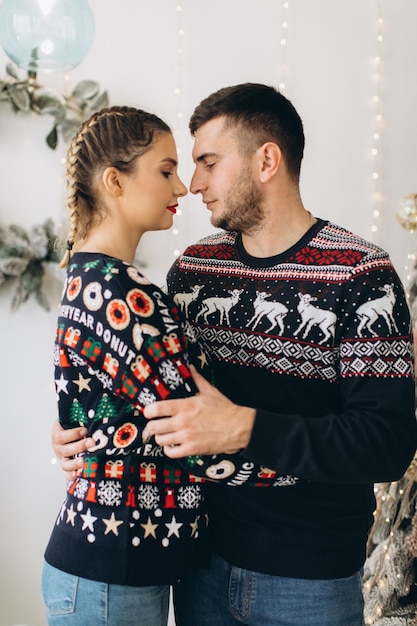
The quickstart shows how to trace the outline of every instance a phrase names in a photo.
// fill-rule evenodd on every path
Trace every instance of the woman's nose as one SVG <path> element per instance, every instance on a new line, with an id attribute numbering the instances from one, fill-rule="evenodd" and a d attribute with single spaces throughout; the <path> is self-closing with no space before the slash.
<path id="1" fill-rule="evenodd" d="M 176 190 L 176 194 L 178 197 L 182 197 L 186 195 L 188 193 L 188 189 L 187 188 L 184 184 L 180 178 L 178 178 L 178 189 Z"/>

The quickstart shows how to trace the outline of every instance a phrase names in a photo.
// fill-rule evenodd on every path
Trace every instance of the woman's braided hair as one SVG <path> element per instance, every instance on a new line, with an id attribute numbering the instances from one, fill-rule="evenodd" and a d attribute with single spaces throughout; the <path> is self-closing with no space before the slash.
<path id="1" fill-rule="evenodd" d="M 94 219 L 98 216 L 100 209 L 96 182 L 98 178 L 107 167 L 115 167 L 126 174 L 134 171 L 136 158 L 144 154 L 153 143 L 155 135 L 171 132 L 169 126 L 157 116 L 140 109 L 124 106 L 112 106 L 98 111 L 84 122 L 71 142 L 67 156 L 67 205 L 69 212 L 69 229 L 66 245 L 66 250 L 59 266 L 66 267 L 69 262 L 73 245 L 81 241 L 85 238 Z"/>

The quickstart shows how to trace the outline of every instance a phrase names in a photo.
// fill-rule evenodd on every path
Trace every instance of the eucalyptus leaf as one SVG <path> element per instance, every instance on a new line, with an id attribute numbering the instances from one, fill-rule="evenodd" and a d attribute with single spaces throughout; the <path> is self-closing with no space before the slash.
<path id="1" fill-rule="evenodd" d="M 83 80 L 78 83 L 75 87 L 72 93 L 72 96 L 79 98 L 83 100 L 88 100 L 94 98 L 97 94 L 99 90 L 99 84 L 95 81 L 87 80 Z"/>
<path id="2" fill-rule="evenodd" d="M 50 115 L 54 117 L 57 122 L 61 122 L 61 121 L 65 120 L 66 112 L 64 108 L 52 107 L 54 106 L 48 107 L 49 106 L 45 107 L 41 110 L 38 112 L 42 115 Z"/>
<path id="3" fill-rule="evenodd" d="M 12 300 L 11 309 L 14 314 L 20 306 L 22 304 L 28 299 L 29 295 L 29 294 L 24 292 L 20 285 L 19 285 L 16 290 Z"/>
<path id="4" fill-rule="evenodd" d="M 66 121 L 60 122 L 59 127 L 63 138 L 65 142 L 69 141 L 73 138 L 77 131 L 80 126 L 80 121 L 74 120 L 64 120 Z"/>
<path id="5" fill-rule="evenodd" d="M 105 91 L 100 94 L 99 94 L 89 103 L 88 108 L 90 112 L 93 112 L 105 107 L 107 107 L 109 103 L 109 100 L 107 91 Z"/>
<path id="6" fill-rule="evenodd" d="M 65 107 L 65 98 L 60 94 L 56 91 L 50 88 L 46 87 L 39 87 L 33 91 L 33 103 L 41 110 L 46 107 L 50 107 L 51 106 L 59 108 L 60 107 Z"/>
<path id="7" fill-rule="evenodd" d="M 84 114 L 85 105 L 83 101 L 79 97 L 71 96 L 67 100 L 67 109 L 68 113 L 73 114 L 80 120 Z"/>
<path id="8" fill-rule="evenodd" d="M 8 85 L 7 89 L 11 102 L 15 105 L 16 109 L 26 112 L 30 111 L 31 102 L 29 94 L 27 90 L 23 88 L 19 89 L 12 85 Z"/>
<path id="9" fill-rule="evenodd" d="M 58 136 L 57 125 L 55 124 L 49 133 L 46 138 L 46 142 L 49 147 L 54 150 L 55 150 L 58 144 Z"/>
<path id="10" fill-rule="evenodd" d="M 44 310 L 49 311 L 51 307 L 46 297 L 43 292 L 39 289 L 35 291 L 35 297 L 38 302 L 42 307 Z"/>
<path id="11" fill-rule="evenodd" d="M 6 71 L 8 75 L 17 80 L 19 80 L 19 77 L 16 66 L 13 64 L 9 62 L 6 66 Z"/>

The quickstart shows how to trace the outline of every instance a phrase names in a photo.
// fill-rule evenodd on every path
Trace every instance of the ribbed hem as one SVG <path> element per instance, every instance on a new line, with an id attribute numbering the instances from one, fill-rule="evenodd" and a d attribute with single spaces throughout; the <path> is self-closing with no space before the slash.
<path id="1" fill-rule="evenodd" d="M 339 551 L 323 548 L 283 544 L 269 536 L 257 537 L 240 536 L 235 532 L 232 541 L 224 541 L 225 537 L 213 536 L 211 542 L 213 551 L 231 564 L 241 568 L 270 575 L 306 579 L 331 579 L 348 577 L 360 570 L 364 563 L 366 556 L 365 552 L 366 546 L 365 540 L 359 544 Z"/>

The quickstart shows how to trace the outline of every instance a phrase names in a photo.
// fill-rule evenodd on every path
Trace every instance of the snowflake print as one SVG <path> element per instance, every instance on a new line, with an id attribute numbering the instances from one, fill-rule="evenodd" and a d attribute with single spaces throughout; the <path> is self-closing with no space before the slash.
<path id="1" fill-rule="evenodd" d="M 159 491 L 157 487 L 152 485 L 147 484 L 145 485 L 141 485 L 138 490 L 138 503 L 141 508 L 148 509 L 155 509 L 158 507 L 160 499 Z"/>
<path id="2" fill-rule="evenodd" d="M 272 485 L 276 486 L 290 486 L 294 485 L 298 482 L 298 478 L 288 475 L 286 476 L 279 476 Z"/>
<path id="3" fill-rule="evenodd" d="M 97 499 L 100 504 L 106 506 L 120 506 L 122 502 L 122 494 L 121 483 L 118 481 L 101 481 L 98 486 L 97 493 Z"/>
<path id="4" fill-rule="evenodd" d="M 363 253 L 353 250 L 340 250 L 338 255 L 339 263 L 344 264 L 348 266 L 352 266 L 355 265 L 361 261 L 363 257 Z"/>
<path id="5" fill-rule="evenodd" d="M 199 487 L 195 485 L 190 485 L 179 488 L 177 498 L 180 508 L 192 509 L 197 508 L 201 501 L 201 491 Z"/>
<path id="6" fill-rule="evenodd" d="M 169 389 L 173 390 L 179 387 L 182 381 L 182 378 L 178 370 L 170 361 L 165 361 L 160 364 L 159 371 L 163 380 L 165 384 Z"/>
<path id="7" fill-rule="evenodd" d="M 104 372 L 100 372 L 99 370 L 93 370 L 93 372 L 96 376 L 98 380 L 102 383 L 103 387 L 105 390 L 109 390 L 111 391 L 113 387 L 113 380 L 109 375 Z"/>
<path id="8" fill-rule="evenodd" d="M 74 496 L 80 499 L 84 499 L 85 496 L 88 490 L 89 482 L 88 480 L 84 479 L 79 479 L 79 480 L 76 487 L 74 491 Z"/>
<path id="9" fill-rule="evenodd" d="M 68 355 L 71 362 L 74 366 L 82 366 L 86 365 L 86 361 L 75 352 L 73 350 L 69 349 L 68 351 Z"/>
<path id="10" fill-rule="evenodd" d="M 218 246 L 218 257 L 219 259 L 228 260 L 235 259 L 237 258 L 234 246 L 233 246 L 229 244 L 222 244 Z"/>
<path id="11" fill-rule="evenodd" d="M 141 391 L 138 396 L 138 400 L 141 406 L 146 406 L 153 403 L 157 401 L 157 398 L 154 392 L 153 394 L 150 389 L 145 387 Z"/>
<path id="12" fill-rule="evenodd" d="M 304 264 L 309 265 L 319 262 L 320 256 L 321 256 L 321 252 L 315 248 L 309 247 L 311 246 L 307 246 L 302 249 L 296 253 L 294 258 L 296 262 Z M 291 258 L 289 261 L 291 262 Z"/>
<path id="13" fill-rule="evenodd" d="M 320 256 L 321 257 L 317 259 L 317 264 L 320 265 L 331 265 L 336 263 L 337 261 L 337 255 L 336 251 L 332 250 L 322 250 Z"/>
<path id="14" fill-rule="evenodd" d="M 53 364 L 55 365 L 59 365 L 60 361 L 60 349 L 59 345 L 55 344 L 54 348 L 53 359 Z"/>

